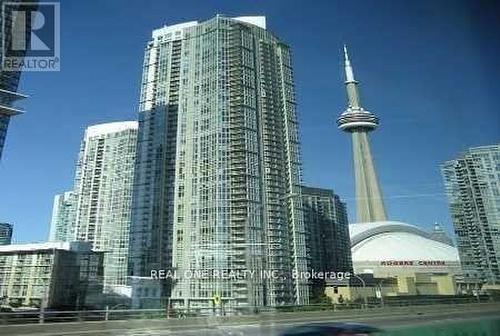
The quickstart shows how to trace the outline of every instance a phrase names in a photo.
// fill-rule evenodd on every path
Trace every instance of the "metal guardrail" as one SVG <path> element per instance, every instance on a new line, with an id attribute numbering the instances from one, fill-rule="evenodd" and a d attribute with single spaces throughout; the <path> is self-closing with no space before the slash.
<path id="1" fill-rule="evenodd" d="M 179 319 L 191 317 L 224 316 L 236 316 L 261 314 L 266 315 L 279 313 L 296 312 L 301 312 L 328 311 L 337 312 L 357 310 L 373 310 L 382 308 L 420 306 L 427 306 L 449 304 L 449 305 L 460 304 L 479 303 L 476 297 L 466 297 L 464 298 L 443 298 L 416 300 L 385 300 L 385 302 L 359 303 L 327 304 L 315 304 L 304 306 L 255 307 L 235 308 L 217 307 L 202 311 L 198 309 L 171 309 L 167 311 L 167 309 L 125 309 L 113 310 L 109 309 L 99 310 L 62 311 L 46 310 L 21 311 L 7 312 L 0 312 L 0 325 L 13 324 L 48 323 L 91 321 L 125 320 L 132 319 Z M 489 299 L 485 298 L 480 302 L 489 302 Z"/>
<path id="2" fill-rule="evenodd" d="M 166 318 L 167 315 L 164 309 L 134 309 L 111 310 L 108 309 L 104 310 L 91 310 L 69 311 L 37 310 L 39 311 L 26 311 L 4 312 L 0 313 L 0 324 L 18 324 L 41 323 L 74 322 L 87 321 L 101 321 L 116 320 L 139 319 L 145 319 Z M 173 318 L 180 317 L 180 314 L 173 314 L 168 318 Z"/>
<path id="3" fill-rule="evenodd" d="M 365 304 L 360 298 L 359 302 L 338 304 L 320 304 L 301 306 L 286 306 L 276 307 L 273 309 L 280 311 L 320 310 L 338 310 L 361 309 L 365 309 L 385 307 L 395 307 L 418 306 L 425 305 L 448 304 L 465 304 L 472 303 L 491 302 L 492 298 L 488 296 L 472 297 L 473 296 L 461 297 L 426 298 L 424 299 L 404 299 L 404 297 L 389 297 L 385 296 L 383 300 L 374 298 L 370 298 Z"/>

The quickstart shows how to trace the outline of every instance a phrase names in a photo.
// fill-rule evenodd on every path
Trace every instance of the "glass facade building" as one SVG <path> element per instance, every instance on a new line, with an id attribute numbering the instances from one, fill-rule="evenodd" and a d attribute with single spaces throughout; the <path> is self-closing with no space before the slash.
<path id="1" fill-rule="evenodd" d="M 13 229 L 13 225 L 8 223 L 0 223 L 0 245 L 7 245 L 11 244 Z"/>
<path id="2" fill-rule="evenodd" d="M 51 223 L 49 237 L 49 241 L 67 241 L 74 236 L 75 204 L 75 194 L 71 191 L 56 195 L 54 198 Z"/>
<path id="3" fill-rule="evenodd" d="M 113 286 L 126 285 L 131 201 L 138 125 L 136 121 L 124 121 L 95 125 L 87 128 L 81 146 L 75 175 L 74 198 L 74 206 L 62 203 L 63 212 L 59 211 L 63 224 L 67 219 L 67 215 L 72 213 L 71 207 L 74 207 L 74 224 L 62 230 L 68 233 L 68 241 L 78 240 L 91 242 L 93 251 L 104 252 L 104 288 L 106 292 L 113 291 Z"/>
<path id="4" fill-rule="evenodd" d="M 154 269 L 170 269 L 176 272 L 175 284 L 166 288 L 164 293 L 175 307 L 212 307 L 214 296 L 225 306 L 236 307 L 309 303 L 307 280 L 292 277 L 293 272 L 306 272 L 307 263 L 300 183 L 300 165 L 296 107 L 290 47 L 266 30 L 264 17 L 229 18 L 218 16 L 203 22 L 188 22 L 155 30 L 145 52 L 140 102 L 138 146 L 130 242 L 129 274 L 135 276 L 149 276 Z M 191 271 L 211 272 L 215 270 L 255 274 L 244 278 L 232 279 L 187 276 Z M 276 276 L 260 276 L 265 271 Z"/>
<path id="5" fill-rule="evenodd" d="M 332 190 L 326 189 L 302 186 L 302 196 L 304 211 L 304 221 L 307 234 L 307 244 L 309 255 L 309 264 L 310 268 L 316 271 L 329 272 L 352 272 L 352 264 L 349 233 L 348 220 L 346 205 Z"/>
<path id="6" fill-rule="evenodd" d="M 461 264 L 465 277 L 489 284 L 500 284 L 500 149 L 500 145 L 487 146 L 472 148 L 463 153 L 456 159 L 444 163 L 441 167 L 442 174 L 449 203 L 451 215 L 454 226 Z"/>
<path id="7" fill-rule="evenodd" d="M 311 273 L 316 272 L 344 273 L 353 271 L 351 253 L 349 231 L 346 205 L 332 190 L 312 187 L 302 186 L 302 200 L 304 211 L 304 224 L 306 231 L 306 243 L 308 255 L 308 269 Z M 312 302 L 317 302 L 322 299 L 325 288 L 325 282 L 322 278 L 310 281 L 310 294 Z"/>
<path id="8" fill-rule="evenodd" d="M 17 115 L 22 114 L 24 111 L 15 106 L 16 101 L 26 98 L 26 96 L 17 92 L 18 85 L 21 73 L 18 71 L 7 71 L 3 70 L 3 66 L 0 66 L 1 70 L 0 79 L 0 161 L 1 159 L 7 133 L 7 130 L 11 117 Z M 6 14 L 2 18 L 3 21 L 0 25 L 0 36 L 3 42 L 6 46 L 10 45 L 12 41 L 11 27 L 17 19 L 12 15 L 16 11 L 6 11 Z M 16 2 L 20 5 L 28 3 L 31 9 L 36 9 L 36 0 L 33 1 L 13 0 L 11 1 L 0 1 L 0 7 L 8 3 L 9 8 L 16 8 Z M 0 48 L 0 60 L 3 64 L 4 55 L 3 54 L 3 48 Z M 27 34 L 28 39 L 31 34 Z"/>

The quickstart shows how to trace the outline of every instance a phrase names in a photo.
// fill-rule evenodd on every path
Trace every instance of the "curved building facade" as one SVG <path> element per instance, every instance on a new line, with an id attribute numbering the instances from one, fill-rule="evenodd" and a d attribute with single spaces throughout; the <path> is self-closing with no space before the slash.
<path id="1" fill-rule="evenodd" d="M 395 221 L 381 221 L 368 223 L 350 224 L 351 245 L 353 265 L 355 273 L 372 273 L 377 277 L 389 277 L 412 273 L 437 273 L 460 274 L 459 258 L 457 249 L 449 243 L 436 239 L 433 235 L 413 225 Z"/>

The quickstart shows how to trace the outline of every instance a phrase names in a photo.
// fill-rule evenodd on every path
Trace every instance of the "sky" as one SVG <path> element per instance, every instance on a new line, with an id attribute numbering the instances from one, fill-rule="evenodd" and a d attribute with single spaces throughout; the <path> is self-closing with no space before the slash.
<path id="1" fill-rule="evenodd" d="M 0 221 L 14 223 L 14 242 L 33 242 L 47 240 L 54 195 L 72 188 L 77 155 L 84 129 L 91 124 L 136 119 L 143 52 L 152 30 L 162 26 L 194 20 L 204 21 L 218 13 L 229 16 L 266 15 L 268 29 L 292 48 L 299 116 L 304 182 L 308 185 L 334 189 L 347 204 L 351 222 L 355 222 L 354 183 L 349 135 L 336 129 L 336 119 L 346 106 L 341 48 L 344 43 L 348 45 L 356 77 L 360 82 L 362 106 L 380 117 L 381 125 L 371 136 L 373 154 L 390 218 L 429 228 L 438 221 L 450 232 L 452 227 L 439 167 L 443 162 L 454 158 L 467 147 L 500 143 L 500 33 L 500 6 L 493 1 L 376 1 L 370 0 L 348 1 L 145 1 L 66 0 L 61 3 L 61 72 L 27 72 L 23 74 L 19 91 L 31 96 L 22 105 L 28 112 L 11 120 L 0 168 Z"/>

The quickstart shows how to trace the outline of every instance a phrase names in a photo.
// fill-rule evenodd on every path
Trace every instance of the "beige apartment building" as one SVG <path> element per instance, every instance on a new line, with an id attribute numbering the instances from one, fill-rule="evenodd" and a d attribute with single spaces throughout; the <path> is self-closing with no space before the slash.
<path id="1" fill-rule="evenodd" d="M 92 297 L 97 297 L 102 293 L 103 253 L 93 252 L 89 243 L 85 242 L 50 242 L 46 243 L 22 244 L 0 246 L 0 304 L 5 306 L 20 307 L 35 307 L 80 309 L 89 304 Z"/>

